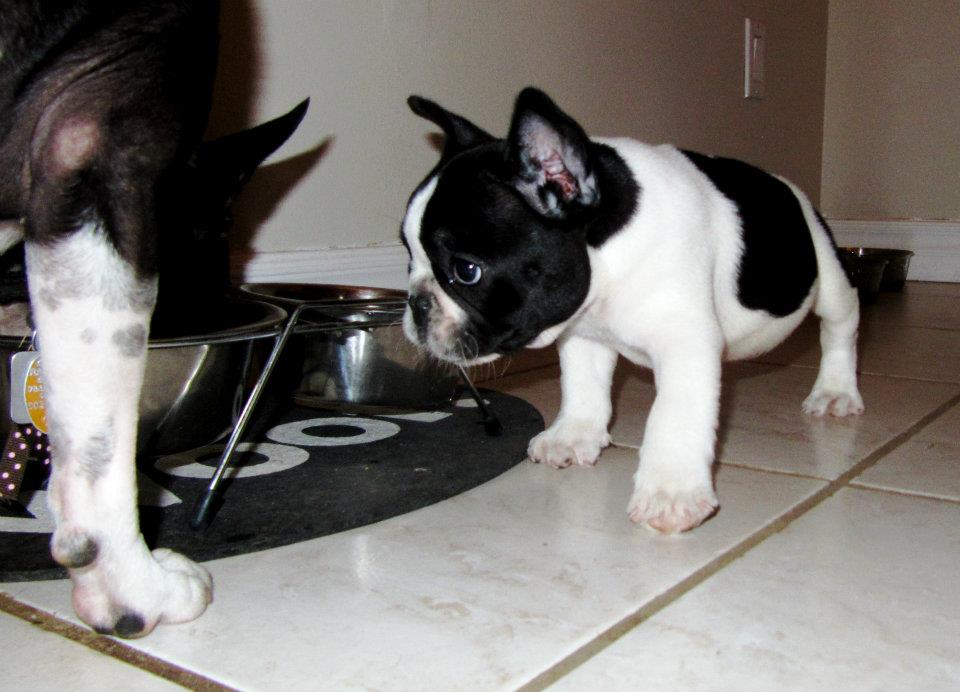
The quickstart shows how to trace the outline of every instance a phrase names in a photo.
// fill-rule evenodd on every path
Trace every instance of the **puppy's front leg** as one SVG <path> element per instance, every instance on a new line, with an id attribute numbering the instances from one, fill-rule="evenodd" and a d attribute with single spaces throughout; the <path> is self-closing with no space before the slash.
<path id="1" fill-rule="evenodd" d="M 31 299 L 40 341 L 40 357 L 52 449 L 52 465 L 49 500 L 57 524 L 51 543 L 53 557 L 69 570 L 73 583 L 73 606 L 80 617 L 99 632 L 128 637 L 145 635 L 160 622 L 174 623 L 190 620 L 202 613 L 211 598 L 211 580 L 205 569 L 168 550 L 149 551 L 139 531 L 136 501 L 135 463 L 138 403 L 147 349 L 149 320 L 156 294 L 156 279 L 139 277 L 116 253 L 99 223 L 90 222 L 63 238 L 49 243 L 28 242 L 26 255 Z"/>
<path id="2" fill-rule="evenodd" d="M 711 468 L 715 453 L 716 428 L 718 423 L 721 368 L 720 350 L 699 345 L 672 346 L 653 360 L 657 394 L 648 418 L 640 455 L 640 464 L 635 477 L 635 489 L 628 507 L 628 514 L 632 520 L 667 534 L 682 532 L 696 527 L 716 511 L 719 504 L 712 485 Z"/>
<path id="3" fill-rule="evenodd" d="M 558 469 L 574 464 L 590 466 L 595 463 L 602 449 L 611 443 L 607 428 L 611 414 L 610 390 L 614 368 L 618 357 L 616 352 L 603 344 L 572 335 L 564 338 L 559 345 L 562 400 L 560 413 L 552 425 L 530 441 L 527 454 L 534 462 L 542 462 Z"/>

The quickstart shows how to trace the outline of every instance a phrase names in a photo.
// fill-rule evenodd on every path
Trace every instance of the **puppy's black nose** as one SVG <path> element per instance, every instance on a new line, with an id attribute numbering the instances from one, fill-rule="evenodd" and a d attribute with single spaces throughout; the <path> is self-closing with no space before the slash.
<path id="1" fill-rule="evenodd" d="M 430 309 L 432 304 L 432 300 L 428 295 L 420 294 L 411 294 L 408 299 L 408 302 L 414 322 L 418 327 L 422 328 L 426 326 Z"/>

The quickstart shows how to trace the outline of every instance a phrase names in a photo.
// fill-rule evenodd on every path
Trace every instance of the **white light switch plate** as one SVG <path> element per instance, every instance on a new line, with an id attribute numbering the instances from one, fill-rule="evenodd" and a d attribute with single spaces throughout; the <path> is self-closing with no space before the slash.
<path id="1" fill-rule="evenodd" d="M 765 90 L 765 67 L 766 39 L 766 26 L 761 22 L 747 18 L 745 24 L 744 62 L 745 68 L 744 93 L 745 98 L 753 98 L 758 99 L 763 98 Z"/>

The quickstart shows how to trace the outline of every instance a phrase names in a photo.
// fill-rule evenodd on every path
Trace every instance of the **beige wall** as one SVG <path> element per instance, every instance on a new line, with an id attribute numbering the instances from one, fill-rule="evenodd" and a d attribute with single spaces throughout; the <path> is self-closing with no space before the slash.
<path id="1" fill-rule="evenodd" d="M 960 219 L 960 0 L 830 0 L 822 191 L 822 208 L 829 217 L 857 219 Z"/>
<path id="2" fill-rule="evenodd" d="M 306 94 L 314 99 L 307 121 L 275 161 L 290 159 L 262 170 L 241 199 L 238 212 L 238 245 L 264 251 L 394 244 L 407 196 L 437 158 L 426 139 L 433 126 L 412 116 L 404 104 L 408 93 L 422 93 L 467 116 L 499 135 L 507 128 L 512 100 L 519 89 L 531 83 L 544 88 L 592 134 L 630 135 L 650 142 L 670 141 L 703 151 L 741 157 L 788 176 L 817 198 L 820 187 L 827 7 L 823 0 L 223 0 L 223 57 L 212 131 L 222 132 L 282 113 Z M 767 95 L 763 101 L 747 101 L 742 97 L 743 23 L 747 15 L 767 24 Z"/>

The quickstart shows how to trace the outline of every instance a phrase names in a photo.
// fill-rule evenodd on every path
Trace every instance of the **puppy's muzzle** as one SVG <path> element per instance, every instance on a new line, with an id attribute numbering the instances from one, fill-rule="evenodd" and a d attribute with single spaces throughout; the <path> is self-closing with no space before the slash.
<path id="1" fill-rule="evenodd" d="M 427 294 L 417 293 L 419 294 L 411 294 L 408 299 L 408 305 L 415 325 L 421 334 L 425 331 L 429 322 L 429 315 L 433 302 L 432 298 Z"/>

